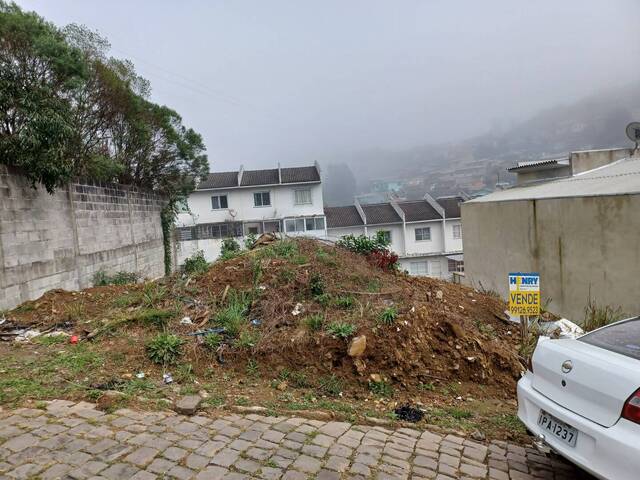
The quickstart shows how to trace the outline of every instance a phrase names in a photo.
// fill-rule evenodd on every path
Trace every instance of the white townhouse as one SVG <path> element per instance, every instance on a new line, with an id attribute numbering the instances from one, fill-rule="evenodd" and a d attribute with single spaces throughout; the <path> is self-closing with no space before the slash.
<path id="1" fill-rule="evenodd" d="M 446 279 L 450 279 L 454 272 L 464 271 L 462 237 L 462 225 L 460 215 L 460 203 L 464 200 L 460 197 L 443 197 L 436 200 L 426 194 L 423 200 L 398 202 L 392 199 L 389 203 L 369 204 L 361 204 L 356 201 L 355 205 L 338 207 L 328 207 L 324 209 L 327 225 L 328 238 L 337 239 L 348 234 L 374 236 L 381 230 L 389 241 L 393 251 L 398 254 L 401 267 L 412 275 L 428 276 Z"/>
<path id="2" fill-rule="evenodd" d="M 323 205 L 320 168 L 317 163 L 311 166 L 253 170 L 245 170 L 241 167 L 238 171 L 210 173 L 206 180 L 202 181 L 188 199 L 189 213 L 179 214 L 177 232 L 178 238 L 177 253 L 178 263 L 182 264 L 185 258 L 198 250 L 203 250 L 207 259 L 211 261 L 218 258 L 223 238 L 234 237 L 240 241 L 247 235 L 268 232 L 284 232 L 288 235 L 306 235 L 325 238 L 327 234 Z"/>

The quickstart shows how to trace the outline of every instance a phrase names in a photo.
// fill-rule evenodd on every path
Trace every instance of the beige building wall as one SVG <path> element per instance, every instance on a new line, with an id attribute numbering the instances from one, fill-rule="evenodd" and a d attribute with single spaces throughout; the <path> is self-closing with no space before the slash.
<path id="1" fill-rule="evenodd" d="M 583 320 L 585 307 L 590 297 L 601 305 L 619 306 L 628 316 L 640 314 L 640 195 L 622 195 L 468 203 L 462 205 L 463 230 L 466 281 L 477 287 L 496 291 L 506 299 L 508 290 L 507 278 L 508 272 L 529 271 L 540 273 L 542 298 L 551 300 L 549 310 L 579 323 Z"/>

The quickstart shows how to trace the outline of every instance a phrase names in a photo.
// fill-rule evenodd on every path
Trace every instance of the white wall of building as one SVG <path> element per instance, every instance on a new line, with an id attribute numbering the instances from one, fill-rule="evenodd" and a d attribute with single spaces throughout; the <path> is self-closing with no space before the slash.
<path id="1" fill-rule="evenodd" d="M 412 223 L 406 223 L 407 240 L 406 245 L 406 255 L 417 255 L 431 253 L 444 252 L 442 220 L 426 222 Z M 421 228 L 430 228 L 431 240 L 416 240 L 416 235 L 415 230 Z"/>
<path id="2" fill-rule="evenodd" d="M 462 224 L 460 219 L 454 219 L 450 220 L 446 220 L 445 232 L 446 236 L 446 250 L 449 252 L 459 252 L 463 251 L 463 246 L 462 235 L 457 239 L 454 238 L 454 226 L 458 224 L 460 233 L 462 234 Z"/>
<path id="3" fill-rule="evenodd" d="M 421 256 L 400 258 L 399 262 L 402 270 L 406 270 L 409 274 L 419 276 L 427 276 L 447 279 L 451 279 L 451 272 L 448 271 L 448 260 L 445 255 L 434 255 L 432 256 Z"/>
<path id="4" fill-rule="evenodd" d="M 324 215 L 321 183 L 307 184 L 281 185 L 264 187 L 236 188 L 225 190 L 209 190 L 195 191 L 189 196 L 188 203 L 190 209 L 195 218 L 197 223 L 213 223 L 229 221 L 246 221 L 272 219 L 281 219 L 286 217 L 299 216 Z M 254 196 L 255 192 L 270 192 L 271 206 L 258 207 L 254 206 Z M 311 204 L 295 204 L 295 190 L 302 190 L 307 188 L 311 193 Z M 228 209 L 212 209 L 211 196 L 227 195 Z"/>

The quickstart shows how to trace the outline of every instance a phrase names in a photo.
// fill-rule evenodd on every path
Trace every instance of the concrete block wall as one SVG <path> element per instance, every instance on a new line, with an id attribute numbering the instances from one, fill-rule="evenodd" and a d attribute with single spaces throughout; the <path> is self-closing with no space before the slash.
<path id="1" fill-rule="evenodd" d="M 91 286 L 95 273 L 102 269 L 108 272 L 134 271 L 149 279 L 164 275 L 164 253 L 160 214 L 163 204 L 162 198 L 152 193 L 121 185 L 103 185 L 86 182 L 70 184 L 51 195 L 42 187 L 34 190 L 24 176 L 0 164 L 0 309 L 8 309 L 28 300 L 36 299 L 49 290 L 57 288 L 73 290 Z"/>

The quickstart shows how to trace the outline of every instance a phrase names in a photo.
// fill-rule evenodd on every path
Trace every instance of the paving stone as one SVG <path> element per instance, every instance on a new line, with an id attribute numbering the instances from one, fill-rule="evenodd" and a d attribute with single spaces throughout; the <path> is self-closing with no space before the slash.
<path id="1" fill-rule="evenodd" d="M 186 480 L 194 478 L 195 472 L 188 468 L 179 465 L 175 465 L 168 473 L 168 475 L 173 478 L 180 480 Z"/>
<path id="2" fill-rule="evenodd" d="M 325 468 L 330 470 L 334 470 L 340 472 L 345 472 L 348 468 L 351 461 L 347 458 L 334 455 L 329 457 L 325 464 Z"/>
<path id="3" fill-rule="evenodd" d="M 209 463 L 225 467 L 229 467 L 236 461 L 239 456 L 240 452 L 227 448 L 225 448 L 214 455 Z"/>
<path id="4" fill-rule="evenodd" d="M 279 469 L 280 468 L 266 467 L 262 467 L 261 471 L 259 476 L 264 479 L 267 480 L 279 480 L 283 473 L 283 470 Z"/>
<path id="5" fill-rule="evenodd" d="M 162 456 L 168 459 L 173 461 L 178 462 L 187 456 L 188 452 L 187 450 L 177 447 L 170 447 L 162 452 Z"/>
<path id="6" fill-rule="evenodd" d="M 257 471 L 261 469 L 261 464 L 249 459 L 243 459 L 241 458 L 234 463 L 234 467 L 239 470 L 253 474 L 257 472 Z"/>
<path id="7" fill-rule="evenodd" d="M 139 469 L 129 464 L 123 463 L 117 463 L 110 466 L 106 469 L 101 472 L 100 471 L 100 475 L 111 480 L 120 480 L 132 477 L 134 475 L 139 471 Z"/>
<path id="8" fill-rule="evenodd" d="M 154 480 L 158 477 L 157 476 L 149 472 L 142 470 L 138 472 L 132 477 L 131 476 L 131 480 Z"/>
<path id="9" fill-rule="evenodd" d="M 148 471 L 159 474 L 165 474 L 171 470 L 176 464 L 176 463 L 166 459 L 162 458 L 155 458 L 146 468 Z"/>
<path id="10" fill-rule="evenodd" d="M 210 466 L 199 472 L 196 476 L 196 480 L 219 480 L 223 478 L 229 471 L 225 468 L 214 466 Z"/>
<path id="11" fill-rule="evenodd" d="M 318 472 L 321 467 L 321 462 L 315 458 L 311 457 L 307 455 L 301 455 L 296 459 L 292 465 L 293 468 L 304 472 L 312 474 Z"/>
<path id="12" fill-rule="evenodd" d="M 288 470 L 282 477 L 281 476 L 282 480 L 305 480 L 308 478 L 306 474 L 296 471 L 292 470 Z"/>
<path id="13" fill-rule="evenodd" d="M 185 461 L 185 465 L 189 468 L 196 470 L 199 470 L 205 467 L 209 462 L 209 458 L 199 455 L 195 453 L 192 453 L 186 457 Z"/>

